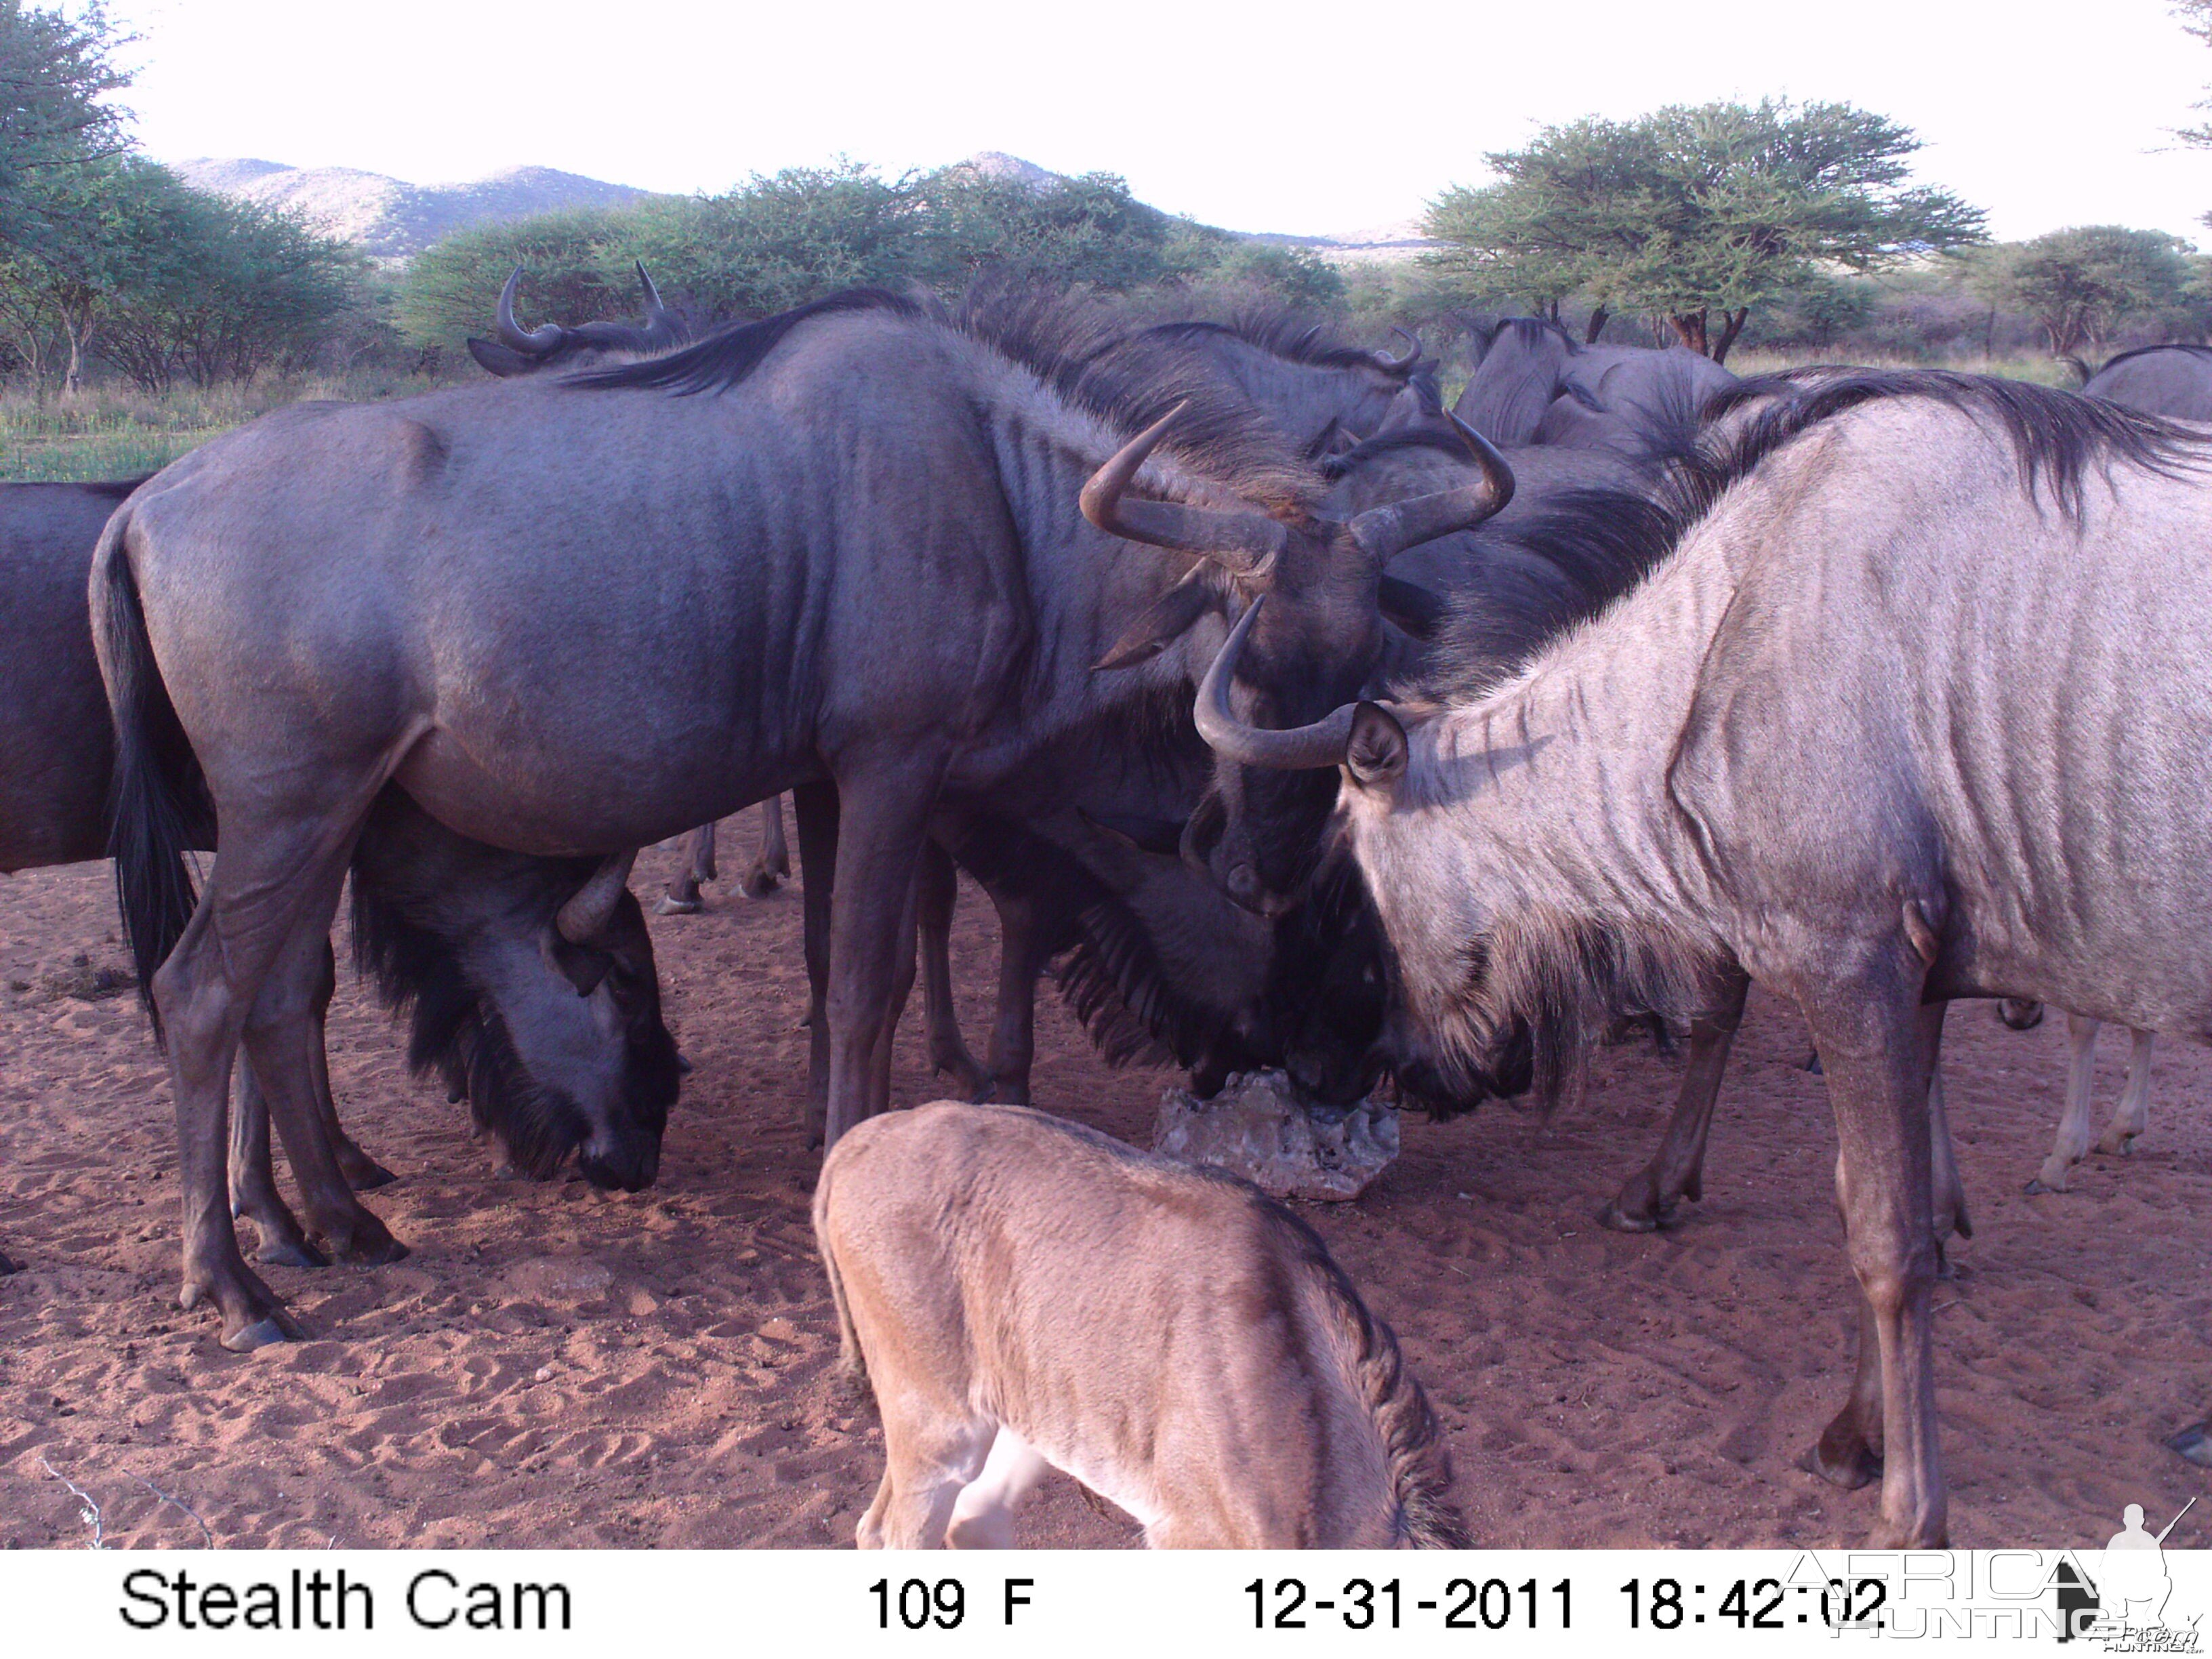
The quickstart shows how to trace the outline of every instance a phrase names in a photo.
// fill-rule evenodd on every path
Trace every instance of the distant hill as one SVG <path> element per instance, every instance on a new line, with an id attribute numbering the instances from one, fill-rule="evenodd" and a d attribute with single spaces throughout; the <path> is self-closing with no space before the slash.
<path id="1" fill-rule="evenodd" d="M 453 233 L 478 225 L 568 209 L 623 206 L 647 197 L 651 192 L 545 167 L 525 166 L 468 183 L 420 185 L 366 171 L 340 167 L 300 168 L 263 160 L 200 158 L 177 164 L 174 170 L 192 187 L 298 211 L 311 222 L 378 258 L 407 258 Z"/>
<path id="2" fill-rule="evenodd" d="M 420 185 L 373 173 L 343 167 L 299 168 L 264 160 L 199 158 L 176 165 L 175 170 L 195 188 L 298 210 L 312 222 L 380 258 L 404 260 L 453 233 L 483 223 L 501 222 L 540 213 L 583 207 L 619 207 L 647 198 L 651 192 L 545 167 L 521 167 L 470 183 Z M 1251 240 L 1306 249 L 1335 262 L 1408 259 L 1429 246 L 1412 223 L 1326 236 L 1250 233 Z M 1065 177 L 1021 158 L 997 151 L 981 151 L 953 166 L 988 179 L 1018 181 L 1036 191 L 1049 190 Z"/>

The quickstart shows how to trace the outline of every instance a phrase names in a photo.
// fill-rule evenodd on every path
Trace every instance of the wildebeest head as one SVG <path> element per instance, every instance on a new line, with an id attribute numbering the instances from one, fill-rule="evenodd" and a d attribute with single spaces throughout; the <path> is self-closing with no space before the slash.
<path id="1" fill-rule="evenodd" d="M 1328 779 L 1282 767 L 1270 755 L 1268 726 L 1300 726 L 1354 702 L 1381 657 L 1386 616 L 1422 627 L 1434 616 L 1434 601 L 1387 576 L 1386 564 L 1406 548 L 1480 522 L 1510 501 L 1514 480 L 1505 459 L 1471 428 L 1458 428 L 1481 470 L 1480 482 L 1372 508 L 1342 522 L 1312 516 L 1297 522 L 1255 511 L 1224 510 L 1127 495 L 1128 486 L 1176 416 L 1173 412 L 1131 440 L 1083 489 L 1081 510 L 1097 527 L 1127 539 L 1198 556 L 1204 562 L 1135 621 L 1099 665 L 1108 670 L 1146 660 L 1184 633 L 1224 596 L 1244 609 L 1235 630 L 1239 670 L 1220 684 L 1220 701 L 1245 738 L 1226 744 L 1206 732 L 1217 754 L 1213 787 L 1185 830 L 1183 855 L 1206 867 L 1224 892 L 1246 908 L 1275 913 L 1292 903 L 1314 872 L 1322 826 L 1334 799 Z"/>
<path id="2" fill-rule="evenodd" d="M 682 317 L 665 305 L 641 261 L 635 266 L 642 293 L 643 313 L 637 322 L 593 321 L 573 326 L 550 322 L 526 331 L 515 320 L 514 302 L 524 270 L 519 265 L 504 283 L 495 310 L 496 340 L 471 337 L 465 342 L 473 358 L 489 373 L 502 378 L 531 374 L 549 368 L 582 368 L 615 357 L 627 358 L 666 349 L 687 342 L 692 331 Z"/>
<path id="3" fill-rule="evenodd" d="M 684 1066 L 662 1017 L 655 959 L 641 908 L 623 882 L 629 861 L 538 858 L 499 851 L 454 836 L 390 790 L 366 829 L 353 868 L 356 957 L 390 1006 L 412 1014 L 409 1059 L 417 1071 L 436 1068 L 455 1099 L 467 1099 L 477 1125 L 497 1134 L 518 1167 L 541 1179 L 550 1178 L 574 1152 L 581 1172 L 596 1186 L 639 1191 L 655 1179 L 663 1132 Z"/>

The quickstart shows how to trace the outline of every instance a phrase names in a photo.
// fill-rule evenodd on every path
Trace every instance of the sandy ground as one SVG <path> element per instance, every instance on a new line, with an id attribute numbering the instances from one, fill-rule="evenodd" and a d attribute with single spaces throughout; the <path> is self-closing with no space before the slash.
<path id="1" fill-rule="evenodd" d="M 844 1546 L 880 1472 L 878 1433 L 836 1376 L 834 1327 L 806 1218 L 814 1165 L 797 1129 L 805 1061 L 797 898 L 714 896 L 706 915 L 654 922 L 672 1025 L 696 1066 L 668 1133 L 659 1186 L 635 1197 L 494 1179 L 459 1109 L 407 1076 L 386 1020 L 346 982 L 331 1020 L 332 1073 L 351 1131 L 404 1178 L 368 1199 L 414 1253 L 385 1269 L 266 1270 L 315 1339 L 241 1358 L 221 1351 L 211 1317 L 177 1311 L 173 1136 L 165 1073 L 129 995 L 96 994 L 120 959 L 105 866 L 0 879 L 0 1246 L 27 1265 L 0 1282 L 0 1545 L 82 1545 L 89 1535 L 64 1477 L 93 1497 L 114 1543 L 246 1546 Z M 1850 1545 L 1865 1535 L 1874 1494 L 1838 1492 L 1798 1466 L 1848 1385 L 1847 1279 L 1830 1192 L 1833 1129 L 1795 1015 L 1756 998 L 1729 1077 L 1703 1203 L 1668 1234 L 1628 1238 L 1597 1228 L 1592 1212 L 1655 1141 L 1680 1065 L 1640 1047 L 1606 1053 L 1581 1113 L 1550 1129 L 1510 1109 L 1406 1130 L 1407 1152 L 1360 1203 L 1308 1212 L 1372 1302 L 1397 1328 L 1449 1431 L 1462 1506 L 1491 1546 Z M 1978 1231 L 1937 1296 L 1940 1398 L 1957 1545 L 2100 1546 L 2131 1501 L 2158 1526 L 2212 1480 L 2159 1443 L 2212 1406 L 2206 1251 L 2212 1237 L 2212 1059 L 2162 1048 L 2142 1150 L 2083 1165 L 2069 1194 L 2025 1197 L 2060 1110 L 2063 1022 L 2021 1036 L 1971 1005 L 1953 1018 L 1949 1100 Z M 1040 1103 L 1127 1138 L 1146 1139 L 1166 1073 L 1108 1071 L 1049 999 L 1036 1074 Z M 1133 1533 L 1059 1481 L 1024 1520 L 1028 1542 L 1123 1547 Z M 996 935 L 971 893 L 956 941 L 968 1029 L 980 1035 Z M 909 1019 L 894 1091 L 904 1103 L 935 1097 Z M 2100 1110 L 2117 1096 L 2126 1044 L 2107 1033 Z M 676 865 L 672 848 L 646 856 L 637 889 L 649 896 Z M 2202 1505 L 2169 1543 L 2205 1543 L 2212 1510 Z M 750 852 L 750 815 L 729 836 L 733 867 Z"/>

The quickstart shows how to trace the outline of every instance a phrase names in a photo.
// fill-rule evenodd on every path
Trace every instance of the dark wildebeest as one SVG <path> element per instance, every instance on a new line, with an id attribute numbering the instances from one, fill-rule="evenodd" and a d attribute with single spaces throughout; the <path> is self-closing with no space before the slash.
<path id="1" fill-rule="evenodd" d="M 1175 319 L 1128 333 L 1110 332 L 1085 349 L 1085 362 L 1090 369 L 1149 379 L 1198 377 L 1249 402 L 1256 417 L 1273 423 L 1300 453 L 1311 456 L 1387 426 L 1418 418 L 1423 397 L 1435 402 L 1435 364 L 1421 356 L 1419 339 L 1401 330 L 1409 348 L 1401 357 L 1351 347 L 1326 335 L 1324 325 L 1285 310 L 1260 310 L 1229 320 Z M 973 1087 L 988 1088 L 981 1069 L 969 1060 L 951 1019 L 949 1000 L 939 997 L 957 883 L 940 856 L 925 852 L 920 913 L 933 1053 L 940 1066 Z M 772 890 L 771 848 L 775 873 L 789 874 L 782 848 L 781 796 L 763 802 L 764 847 L 743 887 L 750 896 Z M 713 876 L 712 825 L 692 845 L 692 874 L 672 884 L 658 913 L 677 913 L 697 908 L 697 884 Z M 1010 1039 L 1019 1021 L 1012 1005 L 1001 1002 L 999 1036 Z M 1022 971 L 1009 960 L 1001 978 Z"/>
<path id="2" fill-rule="evenodd" d="M 571 981 L 593 959 L 552 937 L 555 915 L 590 872 L 467 843 L 395 799 L 380 804 L 356 859 L 356 939 L 388 1001 L 416 1007 L 411 1059 L 417 1070 L 438 1063 L 453 1092 L 538 1175 L 550 1175 L 562 1156 L 562 1104 L 626 1089 L 664 1111 L 673 1094 L 672 1042 L 659 1024 L 650 945 L 639 926 L 617 939 L 623 976 L 580 1001 Z M 93 860 L 107 854 L 106 799 L 113 759 L 112 732 L 86 609 L 93 549 L 110 514 L 143 480 L 111 483 L 0 485 L 0 872 Z M 277 1193 L 270 1164 L 269 1107 L 249 1065 L 240 1065 L 229 1165 L 233 1212 L 256 1223 L 261 1261 L 313 1267 L 328 1254 L 355 1261 L 386 1261 L 404 1252 L 352 1193 L 392 1178 L 343 1133 L 331 1100 L 320 1030 L 335 979 L 325 947 L 304 1016 L 313 1028 L 291 1097 L 313 1109 L 283 1129 L 307 1211 L 305 1228 Z M 566 978 L 550 964 L 564 953 L 572 973 Z"/>
<path id="3" fill-rule="evenodd" d="M 597 320 L 574 326 L 550 322 L 526 331 L 515 318 L 514 303 L 525 270 L 520 266 L 506 279 L 495 308 L 495 339 L 470 337 L 466 346 L 481 368 L 501 378 L 594 368 L 661 353 L 690 343 L 702 330 L 695 316 L 665 304 L 641 261 L 635 265 L 642 294 L 643 311 L 635 321 Z M 718 877 L 715 823 L 696 826 L 687 840 L 684 870 L 654 908 L 657 915 L 691 914 L 700 908 L 699 885 Z M 760 848 L 740 884 L 748 896 L 763 896 L 791 873 L 780 796 L 762 803 L 763 834 Z"/>
<path id="4" fill-rule="evenodd" d="M 1558 325 L 1540 318 L 1509 318 L 1475 333 L 1477 362 L 1453 412 L 1504 449 L 1539 443 L 1613 449 L 1638 456 L 1655 433 L 1670 435 L 1686 421 L 1692 425 L 1712 398 L 1737 383 L 1737 377 L 1699 354 L 1678 346 L 1663 349 L 1579 343 Z"/>
<path id="5" fill-rule="evenodd" d="M 147 483 L 112 519 L 94 562 L 94 630 L 118 733 L 117 845 L 128 938 L 165 1030 L 179 1099 L 186 1294 L 212 1298 L 234 1341 L 270 1328 L 282 1304 L 240 1259 L 221 1198 L 225 1079 L 239 1042 L 274 1059 L 301 1036 L 247 1018 L 270 988 L 303 981 L 326 933 L 360 825 L 391 783 L 453 831 L 530 854 L 604 858 L 559 917 L 564 939 L 599 941 L 615 923 L 636 848 L 785 788 L 835 787 L 834 842 L 806 847 L 809 949 L 827 951 L 825 1133 L 830 1139 L 883 1104 L 889 1088 L 885 1013 L 929 816 L 941 792 L 983 789 L 1085 720 L 1192 678 L 1179 641 L 1224 593 L 1279 596 L 1251 659 L 1254 718 L 1293 719 L 1356 693 L 1379 648 L 1381 567 L 1401 548 L 1483 515 L 1494 491 L 1420 499 L 1336 525 L 1310 516 L 1311 475 L 1207 386 L 1122 378 L 1063 349 L 1095 335 L 1061 307 L 1012 298 L 953 313 L 884 292 L 853 291 L 569 385 L 529 380 L 368 405 L 295 406 L 208 443 Z M 593 1123 L 580 1163 L 594 1181 L 636 1188 L 653 1175 L 660 1123 L 612 1109 Z M 1314 837 L 1328 795 L 1255 787 L 1227 764 L 1231 830 L 1243 832 L 1253 796 L 1286 836 Z M 196 903 L 185 878 L 180 795 L 197 781 L 222 823 L 222 844 Z M 1091 672 L 1100 656 L 1159 644 L 1152 661 L 1115 675 Z M 172 720 L 189 744 L 191 778 L 162 761 Z"/>
<path id="6" fill-rule="evenodd" d="M 1328 336 L 1325 325 L 1288 311 L 1263 310 L 1245 313 L 1225 322 L 1187 319 L 1165 322 L 1103 344 L 1092 352 L 1092 362 L 1103 364 L 1127 354 L 1147 374 L 1173 372 L 1178 366 L 1232 388 L 1256 406 L 1300 454 L 1319 454 L 1336 432 L 1361 439 L 1380 429 L 1413 374 L 1435 365 L 1423 356 L 1419 338 L 1400 329 L 1407 348 L 1401 356 L 1354 347 Z"/>
<path id="7" fill-rule="evenodd" d="M 2148 413 L 2195 422 L 2212 422 L 2212 347 L 2177 343 L 2141 348 L 2119 354 L 2107 361 L 2082 386 L 2083 394 Z"/>
<path id="8" fill-rule="evenodd" d="M 1340 818 L 1394 950 L 1396 1045 L 1447 1072 L 1481 1060 L 1513 1024 L 1534 1026 L 1546 1073 L 1579 1062 L 1582 1031 L 1621 1008 L 1708 1009 L 1728 977 L 1755 976 L 1799 1005 L 1823 1058 L 1840 1142 L 1837 1190 L 1862 1298 L 1859 1364 L 1849 1401 L 1820 1441 L 1817 1467 L 1840 1485 L 1883 1478 L 1879 1543 L 1941 1545 L 1948 1510 L 1935 1419 L 1929 1295 L 1938 1267 L 1929 1093 L 1944 1006 L 1954 998 L 2014 994 L 2202 1041 L 2212 1032 L 2212 949 L 2197 885 L 2212 860 L 2212 652 L 2203 434 L 2105 403 L 2016 383 L 1928 372 L 1839 377 L 1762 410 L 1676 500 L 1677 548 L 1627 599 L 1486 692 L 1437 707 L 1352 705 L 1301 730 L 1255 730 L 1224 704 L 1248 616 L 1202 685 L 1198 715 L 1210 741 L 1246 762 L 1341 766 Z"/>

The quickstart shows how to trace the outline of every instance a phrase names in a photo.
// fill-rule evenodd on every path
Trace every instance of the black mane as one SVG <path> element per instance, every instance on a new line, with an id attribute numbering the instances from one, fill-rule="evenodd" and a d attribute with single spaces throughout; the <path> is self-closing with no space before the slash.
<path id="1" fill-rule="evenodd" d="M 1130 336 L 1120 318 L 1096 301 L 994 276 L 981 280 L 953 306 L 877 289 L 850 289 L 760 320 L 724 328 L 682 349 L 631 364 L 571 374 L 566 383 L 590 389 L 644 387 L 685 395 L 726 391 L 742 383 L 793 330 L 816 318 L 870 311 L 935 324 L 976 341 L 1033 374 L 1066 403 L 1130 436 L 1180 407 L 1182 412 L 1161 447 L 1256 506 L 1303 511 L 1318 491 L 1320 480 L 1264 422 L 1255 419 L 1251 404 L 1155 331 Z"/>
<path id="2" fill-rule="evenodd" d="M 2117 461 L 2172 476 L 2212 461 L 2212 446 L 2203 434 L 2171 420 L 2032 383 L 1950 370 L 1852 371 L 1808 385 L 1781 376 L 1743 380 L 1711 398 L 1704 411 L 1706 426 L 1748 404 L 1771 398 L 1728 442 L 1681 459 L 1670 476 L 1667 500 L 1685 532 L 1709 513 L 1722 494 L 1777 451 L 1815 425 L 1866 404 L 1892 398 L 1925 397 L 1971 416 L 1991 417 L 2006 429 L 2031 499 L 2047 485 L 2054 504 L 2069 518 L 2079 518 L 2082 481 L 2089 467 Z"/>
<path id="3" fill-rule="evenodd" d="M 1273 356 L 1311 367 L 1333 368 L 1382 370 L 1382 362 L 1374 353 L 1349 344 L 1327 333 L 1326 325 L 1304 313 L 1288 308 L 1267 307 L 1240 312 L 1225 322 L 1198 319 L 1180 320 L 1158 325 L 1145 332 L 1167 341 L 1186 341 L 1207 335 L 1233 338 Z"/>

